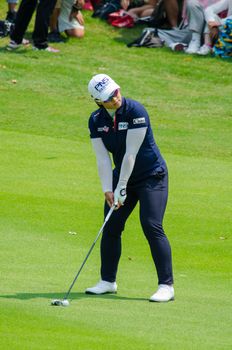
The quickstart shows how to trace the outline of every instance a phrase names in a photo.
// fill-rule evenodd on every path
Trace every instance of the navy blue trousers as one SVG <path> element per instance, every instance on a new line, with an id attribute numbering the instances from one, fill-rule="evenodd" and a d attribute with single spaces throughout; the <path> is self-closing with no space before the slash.
<path id="1" fill-rule="evenodd" d="M 113 282 L 116 280 L 116 276 L 121 253 L 121 236 L 125 226 L 126 221 L 138 202 L 140 205 L 140 221 L 145 236 L 149 244 L 152 256 L 157 272 L 159 284 L 173 284 L 172 262 L 171 249 L 169 242 L 164 232 L 162 224 L 167 202 L 168 194 L 168 175 L 166 174 L 163 176 L 152 176 L 134 186 L 127 187 L 127 197 L 124 206 L 113 212 L 103 231 L 101 242 L 101 278 L 106 281 Z M 108 205 L 105 202 L 105 216 L 109 209 Z"/>

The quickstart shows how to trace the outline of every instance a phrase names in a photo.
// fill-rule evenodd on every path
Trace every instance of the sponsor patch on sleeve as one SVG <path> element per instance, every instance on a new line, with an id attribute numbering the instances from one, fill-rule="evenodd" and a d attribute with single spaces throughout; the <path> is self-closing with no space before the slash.
<path id="1" fill-rule="evenodd" d="M 141 124 L 145 123 L 145 118 L 143 117 L 139 117 L 141 118 L 137 118 L 133 119 L 133 124 Z"/>

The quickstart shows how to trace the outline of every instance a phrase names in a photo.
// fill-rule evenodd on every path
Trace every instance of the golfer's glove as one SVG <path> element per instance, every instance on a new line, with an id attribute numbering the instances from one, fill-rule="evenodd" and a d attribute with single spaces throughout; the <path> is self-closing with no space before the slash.
<path id="1" fill-rule="evenodd" d="M 117 207 L 118 204 L 123 205 L 125 201 L 127 196 L 126 191 L 126 187 L 117 187 L 114 192 L 114 205 L 116 205 Z"/>

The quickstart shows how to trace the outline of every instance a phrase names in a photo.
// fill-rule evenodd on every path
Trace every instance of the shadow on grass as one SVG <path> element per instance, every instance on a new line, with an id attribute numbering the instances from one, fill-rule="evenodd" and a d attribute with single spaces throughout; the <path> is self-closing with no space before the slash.
<path id="1" fill-rule="evenodd" d="M 24 54 L 29 51 L 27 50 L 29 49 L 21 47 L 18 49 L 13 50 L 9 50 L 7 49 L 7 45 L 3 46 L 5 47 L 0 47 L 0 53 L 5 53 L 20 54 Z"/>
<path id="2" fill-rule="evenodd" d="M 114 42 L 115 41 L 119 43 L 123 43 L 126 45 L 141 36 L 143 29 L 147 26 L 143 25 L 138 25 L 137 27 L 129 28 L 121 28 L 117 30 L 115 30 L 117 34 L 117 37 L 114 38 Z"/>
<path id="3" fill-rule="evenodd" d="M 10 299 L 27 300 L 40 298 L 51 299 L 63 299 L 65 294 L 66 293 L 14 293 L 16 294 L 0 295 L 0 298 L 5 299 Z M 145 298 L 137 298 L 120 296 L 116 294 L 93 295 L 91 295 L 83 293 L 71 293 L 68 299 L 70 300 L 85 299 L 96 299 L 94 298 L 101 299 L 122 300 L 128 300 L 141 301 L 148 300 Z"/>

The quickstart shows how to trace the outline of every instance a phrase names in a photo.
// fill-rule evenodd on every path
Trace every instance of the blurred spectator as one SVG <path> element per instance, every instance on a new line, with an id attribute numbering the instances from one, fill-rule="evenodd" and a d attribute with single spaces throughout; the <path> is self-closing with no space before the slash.
<path id="1" fill-rule="evenodd" d="M 204 7 L 208 4 L 214 3 L 220 0 L 186 0 L 184 4 L 183 11 L 183 22 L 181 27 L 168 30 L 158 29 L 157 33 L 160 38 L 164 41 L 166 45 L 170 47 L 176 51 L 180 51 L 185 50 L 186 53 L 191 54 L 195 54 L 206 55 L 211 52 L 211 43 L 205 19 L 204 11 Z M 203 44 L 201 47 L 202 41 L 203 36 Z"/>
<path id="2" fill-rule="evenodd" d="M 68 36 L 72 37 L 81 38 L 84 36 L 84 20 L 83 16 L 81 12 L 82 7 L 84 4 L 84 0 L 81 0 L 77 1 L 74 8 L 73 4 L 73 0 L 61 0 L 61 6 L 60 13 L 58 19 L 58 27 L 60 32 L 65 32 Z"/>
<path id="3" fill-rule="evenodd" d="M 165 7 L 168 20 L 172 28 L 176 28 L 178 25 L 179 14 L 181 13 L 182 5 L 183 1 L 181 0 L 164 0 Z"/>
<path id="4" fill-rule="evenodd" d="M 135 46 L 140 46 L 155 47 L 162 47 L 164 43 L 166 46 L 171 47 L 175 46 L 181 43 L 181 48 L 186 47 L 191 39 L 191 34 L 190 30 L 183 25 L 183 20 L 182 16 L 183 8 L 183 0 L 160 0 L 158 3 L 163 2 L 163 7 L 159 10 L 165 11 L 164 17 L 167 17 L 163 26 L 159 20 L 154 17 L 149 23 L 149 27 L 154 27 L 152 28 L 145 28 L 142 33 L 141 37 L 140 37 L 127 45 L 128 47 Z M 157 13 L 157 16 L 160 17 L 160 13 Z M 153 42 L 148 42 L 151 40 Z"/>
<path id="5" fill-rule="evenodd" d="M 159 0 L 149 0 L 145 1 L 143 5 L 137 7 L 133 7 L 129 9 L 128 9 L 132 3 L 132 1 L 130 0 L 122 0 L 121 3 L 121 7 L 125 10 L 127 10 L 127 13 L 134 18 L 135 21 L 139 18 L 150 16 L 151 16 L 158 1 Z"/>
<path id="6" fill-rule="evenodd" d="M 210 35 L 213 45 L 212 51 L 214 56 L 224 58 L 231 59 L 232 57 L 232 0 L 220 0 L 219 2 L 205 9 L 205 14 L 209 29 Z"/>
<path id="7" fill-rule="evenodd" d="M 204 8 L 208 5 L 213 3 L 219 0 L 186 0 L 186 9 L 187 17 L 189 25 L 189 30 L 191 31 L 192 37 L 190 42 L 185 52 L 189 54 L 195 54 L 206 55 L 211 52 L 211 42 L 209 36 L 208 30 L 205 19 Z M 202 39 L 202 35 L 204 37 L 203 44 L 201 47 Z"/>
<path id="8" fill-rule="evenodd" d="M 83 10 L 92 11 L 94 10 L 94 8 L 90 0 L 85 0 L 83 5 L 82 8 Z"/>
<path id="9" fill-rule="evenodd" d="M 16 9 L 17 7 L 17 0 L 7 0 L 8 5 L 7 7 L 7 11 L 5 20 L 0 20 L 0 37 L 4 37 L 9 36 L 13 29 L 17 13 Z"/>
<path id="10" fill-rule="evenodd" d="M 10 42 L 7 47 L 8 50 L 12 50 L 17 49 L 21 45 L 23 41 L 23 37 L 26 31 L 31 19 L 34 12 L 36 9 L 36 16 L 35 20 L 34 29 L 32 36 L 34 47 L 34 49 L 39 50 L 45 50 L 51 52 L 56 52 L 60 51 L 48 46 L 48 29 L 49 19 L 55 5 L 56 0 L 40 0 L 38 3 L 38 0 L 22 0 L 19 7 L 16 18 L 15 27 L 12 33 Z"/>
<path id="11" fill-rule="evenodd" d="M 225 23 L 225 22 L 228 18 L 232 19 L 232 0 L 220 0 L 220 1 L 210 6 L 205 9 L 205 15 L 206 21 L 208 25 L 211 41 L 213 42 L 217 39 L 219 31 L 219 27 Z M 223 12 L 227 12 L 225 18 L 221 18 L 221 16 L 220 16 Z"/>
<path id="12" fill-rule="evenodd" d="M 7 0 L 8 5 L 8 9 L 6 17 L 6 21 L 13 23 L 15 22 L 17 12 L 16 11 L 18 0 Z"/>
<path id="13" fill-rule="evenodd" d="M 142 6 L 130 8 L 127 12 L 130 15 L 135 19 L 135 21 L 139 18 L 150 17 L 151 23 L 152 25 L 152 21 L 156 22 L 156 18 L 152 18 L 160 14 L 160 11 L 165 13 L 166 21 L 169 27 L 174 28 L 178 27 L 179 14 L 181 13 L 180 9 L 182 8 L 182 0 L 147 0 Z M 133 5 L 133 0 L 121 0 L 121 5 L 124 10 L 128 9 L 129 5 Z"/>
<path id="14" fill-rule="evenodd" d="M 50 42 L 59 42 L 64 40 L 60 34 L 61 32 L 65 32 L 67 36 L 81 38 L 84 36 L 84 19 L 81 10 L 85 2 L 82 0 L 77 1 L 75 5 L 73 5 L 73 0 L 57 0 L 53 13 L 50 20 L 50 32 L 48 38 Z"/>
<path id="15" fill-rule="evenodd" d="M 50 17 L 49 28 L 50 26 L 50 31 L 48 35 L 48 41 L 51 42 L 64 42 L 64 40 L 60 34 L 58 27 L 58 18 L 60 13 L 61 1 L 63 0 L 56 0 L 56 3 L 51 16 Z"/>
<path id="16" fill-rule="evenodd" d="M 101 5 L 101 0 L 90 0 L 91 3 L 94 11 Z"/>
<path id="17" fill-rule="evenodd" d="M 92 15 L 92 17 L 99 17 L 100 19 L 107 20 L 109 15 L 112 13 L 119 11 L 121 9 L 121 5 L 120 1 L 122 0 L 103 0 L 99 2 L 99 3 L 95 8 L 94 6 L 94 11 Z"/>

